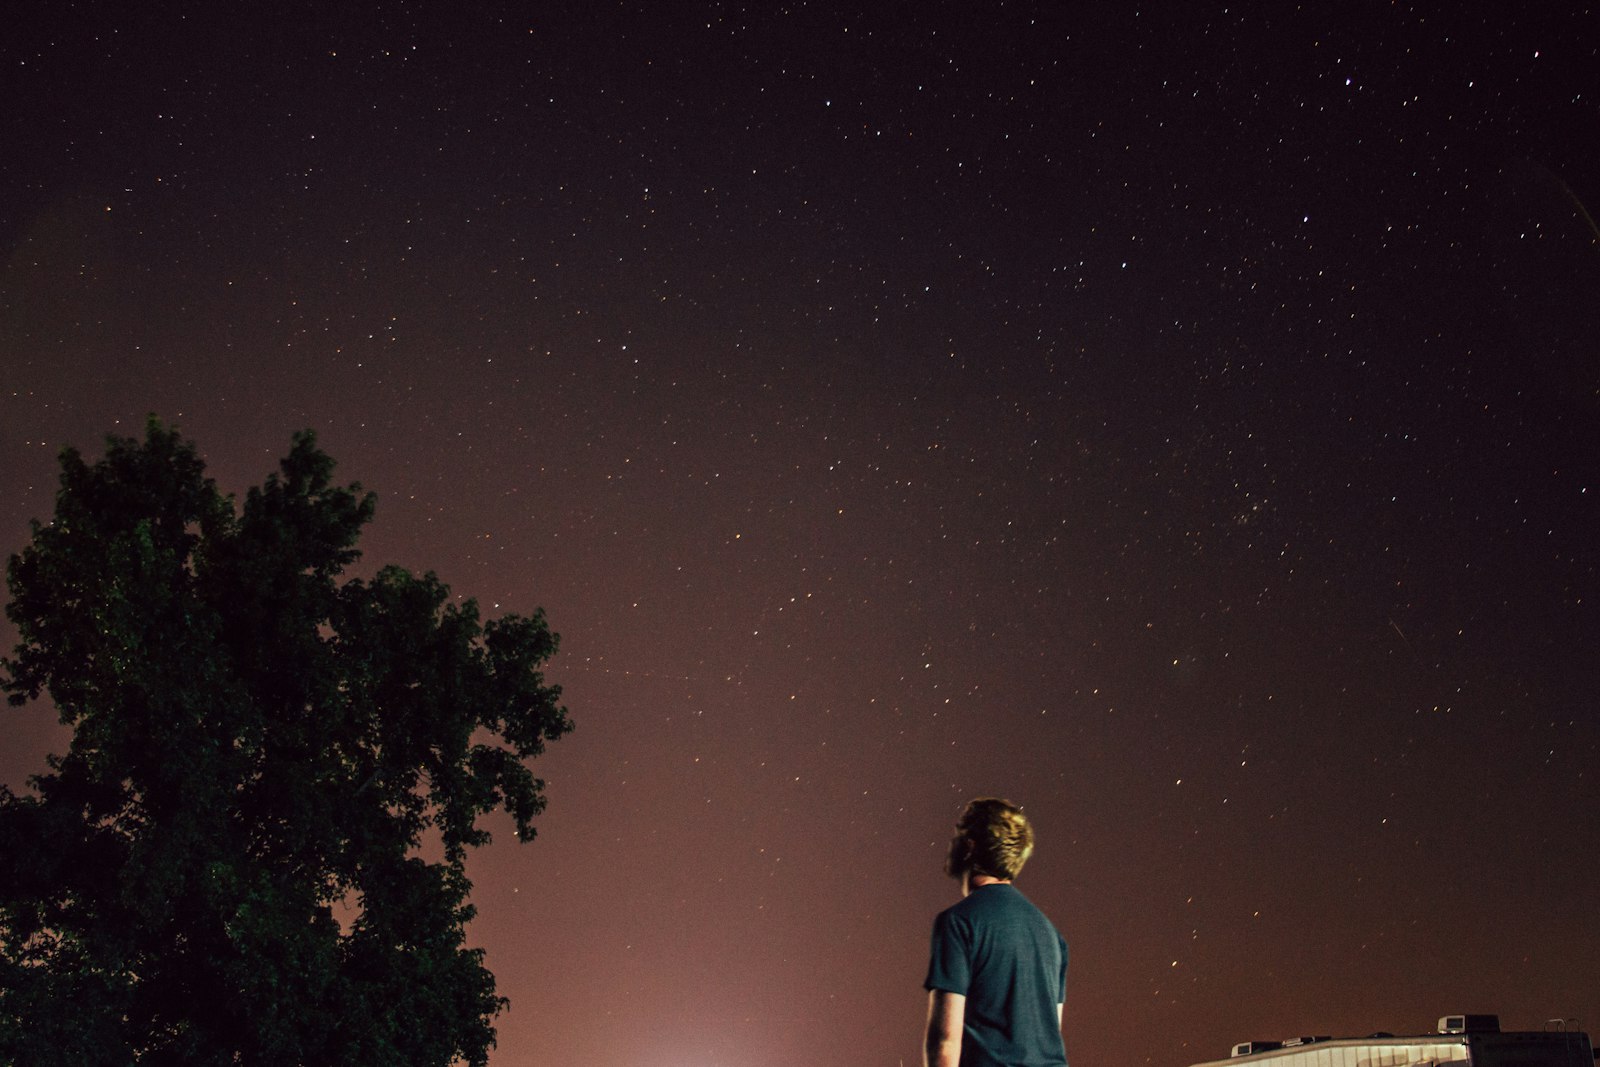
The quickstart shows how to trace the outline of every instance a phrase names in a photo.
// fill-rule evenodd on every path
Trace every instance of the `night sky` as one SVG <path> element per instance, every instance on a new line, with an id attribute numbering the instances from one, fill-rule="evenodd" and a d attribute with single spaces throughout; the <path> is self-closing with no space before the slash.
<path id="1" fill-rule="evenodd" d="M 1064 1032 L 1073 1064 L 1184 1067 L 1249 1038 L 1426 1030 L 1445 1012 L 1498 1012 L 1509 1029 L 1567 1016 L 1600 1030 L 1600 505 L 1600 10 L 1589 4 L 759 3 L 594 3 L 44 5 L 0 34 L 0 547 L 14 553 L 52 509 L 58 449 L 140 431 L 150 411 L 179 425 L 229 492 L 261 482 L 303 427 L 380 500 L 362 564 L 431 569 L 490 614 L 545 608 L 563 646 L 550 668 L 577 727 L 533 767 L 550 785 L 537 841 L 518 847 L 507 822 L 469 865 L 480 915 L 469 930 L 508 997 L 493 1067 L 888 1067 L 919 1062 L 930 920 L 957 895 L 939 868 L 961 802 L 994 793 L 1026 805 L 1040 844 L 1018 886 L 1053 917 L 1073 947 Z M 45 704 L 0 719 L 0 780 L 19 788 L 66 739 Z"/>

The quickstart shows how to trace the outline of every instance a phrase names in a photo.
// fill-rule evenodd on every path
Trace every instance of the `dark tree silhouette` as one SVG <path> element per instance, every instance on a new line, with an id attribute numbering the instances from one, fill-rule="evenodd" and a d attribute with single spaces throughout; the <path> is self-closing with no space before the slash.
<path id="1" fill-rule="evenodd" d="M 524 762 L 571 728 L 557 687 L 545 685 L 539 669 L 557 647 L 541 613 L 481 622 L 473 601 L 455 603 L 439 579 L 388 566 L 369 581 L 345 577 L 374 497 L 330 482 L 334 464 L 307 432 L 240 509 L 214 487 L 193 445 L 152 418 L 144 440 L 109 438 L 106 456 L 92 466 L 66 449 L 54 522 L 34 525 L 31 544 L 9 561 L 10 616 L 22 636 L 0 682 L 15 705 L 47 694 L 73 733 L 69 751 L 31 781 L 35 795 L 0 789 L 0 1064 L 58 1064 L 483 1065 L 494 1042 L 493 1018 L 503 1005 L 479 949 L 465 948 L 467 850 L 489 840 L 478 817 L 503 806 L 525 842 L 546 800 Z"/>

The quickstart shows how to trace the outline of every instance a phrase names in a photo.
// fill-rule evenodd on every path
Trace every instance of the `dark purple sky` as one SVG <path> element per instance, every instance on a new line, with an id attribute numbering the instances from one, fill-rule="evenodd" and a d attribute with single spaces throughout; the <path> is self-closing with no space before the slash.
<path id="1" fill-rule="evenodd" d="M 544 607 L 565 643 L 552 667 L 578 728 L 536 765 L 552 801 L 531 846 L 502 840 L 473 858 L 478 942 L 510 1000 L 493 1067 L 890 1067 L 918 1060 L 929 923 L 955 892 L 938 871 L 951 819 L 968 796 L 995 792 L 1027 805 L 1041 843 L 1020 884 L 1072 942 L 1065 1036 L 1074 1064 L 1184 1067 L 1250 1037 L 1422 1030 L 1447 1011 L 1497 1011 L 1511 1028 L 1565 1015 L 1600 1028 L 1600 819 L 1600 522 L 1600 57 L 1593 5 L 1369 5 L 1107 4 L 694 4 L 490 4 L 49 6 L 0 45 L 0 550 L 14 552 L 52 508 L 56 450 L 164 416 L 197 441 L 224 488 L 256 485 L 303 427 L 381 500 L 365 561 L 432 569 L 491 613 Z M 42 707 L 0 719 L 0 780 L 18 787 L 63 740 Z"/>

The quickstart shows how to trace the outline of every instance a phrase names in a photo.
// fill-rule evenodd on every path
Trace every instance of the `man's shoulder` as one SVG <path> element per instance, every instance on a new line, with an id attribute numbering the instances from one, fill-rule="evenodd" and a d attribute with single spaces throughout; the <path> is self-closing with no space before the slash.
<path id="1" fill-rule="evenodd" d="M 943 927 L 969 917 L 972 911 L 966 906 L 971 898 L 965 898 L 937 913 L 935 917 L 935 927 Z"/>
<path id="2" fill-rule="evenodd" d="M 996 923 L 1010 927 L 1024 927 L 1041 932 L 1047 930 L 1057 938 L 1061 936 L 1050 917 L 1013 885 L 1006 883 L 987 886 L 969 895 L 961 904 L 971 904 L 973 909 L 965 914 L 969 920 L 978 923 Z"/>
<path id="3" fill-rule="evenodd" d="M 1033 905 L 1015 885 L 1009 882 L 989 883 L 974 889 L 961 903 L 969 906 L 974 910 L 1000 910 L 1033 909 Z"/>
<path id="4" fill-rule="evenodd" d="M 1002 903 L 992 897 L 984 897 L 990 887 L 984 887 L 969 894 L 938 913 L 935 918 L 935 929 L 963 928 L 968 930 L 982 925 L 996 914 L 995 905 Z"/>
<path id="5" fill-rule="evenodd" d="M 962 899 L 939 914 L 939 922 L 951 922 L 980 923 L 998 916 L 1015 913 L 1020 909 L 1035 910 L 1029 902 L 1008 883 L 997 883 L 983 886 L 974 890 Z"/>
<path id="6" fill-rule="evenodd" d="M 1054 926 L 1049 917 L 1011 883 L 992 883 L 974 890 L 961 900 L 938 913 L 935 920 L 936 926 L 961 925 L 986 925 L 993 922 L 1013 923 L 1018 921 L 1049 924 L 1053 930 Z"/>

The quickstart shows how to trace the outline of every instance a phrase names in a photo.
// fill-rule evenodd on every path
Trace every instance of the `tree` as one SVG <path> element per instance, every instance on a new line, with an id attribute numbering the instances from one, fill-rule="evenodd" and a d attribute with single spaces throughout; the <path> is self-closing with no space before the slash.
<path id="1" fill-rule="evenodd" d="M 15 706 L 48 693 L 73 739 L 22 796 L 0 787 L 0 1063 L 59 1064 L 484 1065 L 495 1038 L 491 1020 L 503 1005 L 479 949 L 464 947 L 464 926 L 472 917 L 465 853 L 489 839 L 479 817 L 503 807 L 526 842 L 546 798 L 524 762 L 571 728 L 558 691 L 539 672 L 558 644 L 541 613 L 482 621 L 474 601 L 455 602 L 439 579 L 386 566 L 368 581 L 346 576 L 375 498 L 331 481 L 334 463 L 306 432 L 240 509 L 209 480 L 194 446 L 152 418 L 143 442 L 112 437 L 97 464 L 65 449 L 54 522 L 34 525 L 30 545 L 9 561 L 10 615 L 21 636 L 0 683 Z"/>

